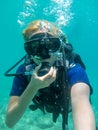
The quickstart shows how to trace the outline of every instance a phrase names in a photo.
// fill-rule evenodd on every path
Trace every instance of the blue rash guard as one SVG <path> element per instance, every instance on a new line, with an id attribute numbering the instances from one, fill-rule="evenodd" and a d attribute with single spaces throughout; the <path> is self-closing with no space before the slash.
<path id="1" fill-rule="evenodd" d="M 74 63 L 70 68 L 68 71 L 68 75 L 69 85 L 72 86 L 77 83 L 82 82 L 88 84 L 90 86 L 91 92 L 92 94 L 92 86 L 91 88 L 89 80 L 85 71 L 81 66 L 80 64 L 76 63 Z M 26 88 L 28 84 L 28 80 L 26 76 L 16 76 L 13 81 L 12 90 L 11 88 L 10 96 L 19 96 L 23 93 Z M 23 63 L 19 68 L 18 67 L 17 73 L 21 72 L 25 72 L 26 71 L 25 66 Z"/>

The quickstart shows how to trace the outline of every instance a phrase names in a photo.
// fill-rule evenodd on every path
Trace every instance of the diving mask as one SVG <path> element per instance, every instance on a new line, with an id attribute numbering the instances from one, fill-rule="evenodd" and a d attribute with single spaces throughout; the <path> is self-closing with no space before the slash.
<path id="1" fill-rule="evenodd" d="M 38 55 L 36 56 L 46 57 L 45 54 L 46 56 L 46 52 L 47 54 L 56 52 L 60 47 L 60 42 L 59 38 L 55 37 L 54 37 L 51 35 L 47 33 L 40 33 L 38 34 L 37 34 L 31 37 L 29 41 L 25 42 L 24 46 L 25 50 L 28 54 L 33 56 Z"/>

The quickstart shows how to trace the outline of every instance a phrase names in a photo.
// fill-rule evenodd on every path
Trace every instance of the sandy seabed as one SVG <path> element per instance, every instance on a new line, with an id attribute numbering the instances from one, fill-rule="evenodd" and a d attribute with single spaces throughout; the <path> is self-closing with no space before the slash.
<path id="1" fill-rule="evenodd" d="M 5 104 L 8 104 L 8 99 L 3 99 L 3 104 L 0 100 L 0 130 L 62 130 L 62 119 L 61 114 L 57 120 L 57 121 L 55 124 L 52 120 L 52 114 L 50 113 L 43 114 L 43 112 L 39 111 L 41 110 L 31 111 L 28 107 L 24 115 L 23 116 L 15 126 L 14 128 L 8 128 L 5 124 L 5 116 L 7 105 Z M 69 122 L 68 120 L 69 126 L 68 124 L 69 128 L 68 130 L 72 130 L 72 116 L 73 115 L 69 114 Z"/>

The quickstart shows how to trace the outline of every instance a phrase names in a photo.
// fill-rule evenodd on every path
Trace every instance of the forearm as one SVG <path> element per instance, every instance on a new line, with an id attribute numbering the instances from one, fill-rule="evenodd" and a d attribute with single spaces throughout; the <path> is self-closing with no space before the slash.
<path id="1" fill-rule="evenodd" d="M 56 77 L 56 68 L 55 70 L 52 66 L 50 70 L 46 75 L 40 77 L 38 76 L 37 75 L 37 71 L 35 68 L 35 73 L 34 71 L 30 82 L 26 89 L 21 96 L 14 99 L 14 96 L 10 101 L 9 107 L 8 109 L 6 118 L 6 122 L 7 126 L 12 127 L 14 126 L 21 117 L 25 111 L 30 102 L 33 98 L 39 89 L 42 89 L 49 86 L 51 83 L 55 81 Z"/>
<path id="2" fill-rule="evenodd" d="M 90 91 L 89 86 L 87 84 L 83 83 L 78 83 L 74 85 L 73 84 L 71 91 L 71 98 L 72 110 L 73 118 L 74 126 L 74 130 L 95 130 L 95 119 L 93 110 L 91 105 L 89 101 Z"/>
<path id="3" fill-rule="evenodd" d="M 6 123 L 8 127 L 13 127 L 18 121 L 24 113 L 30 102 L 33 98 L 38 90 L 35 86 L 33 87 L 30 83 L 27 87 L 27 88 L 23 93 L 16 101 L 12 102 L 9 108 L 8 109 L 7 115 L 6 118 Z"/>

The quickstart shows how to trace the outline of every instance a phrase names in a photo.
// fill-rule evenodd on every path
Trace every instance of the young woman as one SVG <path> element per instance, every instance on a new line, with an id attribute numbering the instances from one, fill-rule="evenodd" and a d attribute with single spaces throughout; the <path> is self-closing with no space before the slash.
<path id="1" fill-rule="evenodd" d="M 70 97 L 72 109 L 74 128 L 74 130 L 95 130 L 95 119 L 93 111 L 89 100 L 92 89 L 86 73 L 82 64 L 81 63 L 77 63 L 77 58 L 73 58 L 73 54 L 72 45 L 68 43 L 68 41 L 66 37 L 62 32 L 61 30 L 57 28 L 50 22 L 43 20 L 38 20 L 31 22 L 23 32 L 23 34 L 25 41 L 25 49 L 28 55 L 29 55 L 33 62 L 32 64 L 33 66 L 32 76 L 30 78 L 28 83 L 28 81 L 27 76 L 23 75 L 24 76 L 16 76 L 14 79 L 13 84 L 10 95 L 10 98 L 6 115 L 6 125 L 9 127 L 13 127 L 19 120 L 21 118 L 32 99 L 34 99 L 39 91 L 48 89 L 51 85 L 53 83 L 57 80 L 56 79 L 58 71 L 56 66 L 55 66 L 57 59 L 58 61 L 59 54 L 62 50 L 62 45 L 63 43 L 66 58 L 65 61 L 68 62 L 67 71 L 69 85 L 70 91 Z M 51 66 L 49 72 L 40 76 L 38 73 L 43 63 L 47 63 Z M 17 72 L 25 72 L 26 68 L 24 64 L 23 64 L 18 68 Z M 45 98 L 44 95 L 43 98 Z"/>

